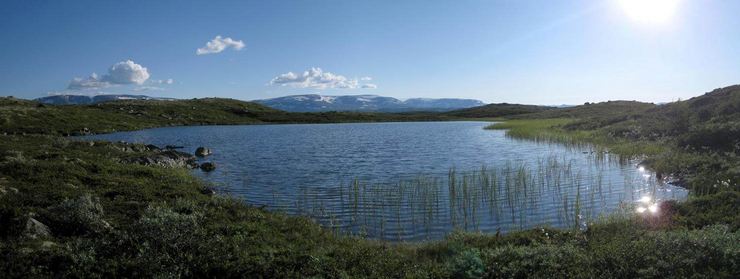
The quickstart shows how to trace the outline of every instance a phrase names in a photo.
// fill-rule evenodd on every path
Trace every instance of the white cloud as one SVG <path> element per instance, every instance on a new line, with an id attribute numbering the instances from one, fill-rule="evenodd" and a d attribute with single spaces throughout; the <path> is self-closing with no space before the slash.
<path id="1" fill-rule="evenodd" d="M 368 84 L 364 84 L 363 83 L 362 88 L 369 89 L 377 89 L 377 85 L 376 84 L 366 83 Z"/>
<path id="2" fill-rule="evenodd" d="M 108 72 L 108 75 L 103 76 L 103 80 L 109 82 L 113 84 L 136 84 L 140 85 L 144 83 L 150 76 L 148 72 L 147 68 L 135 63 L 130 60 L 119 62 L 111 67 Z"/>
<path id="3" fill-rule="evenodd" d="M 372 77 L 367 76 L 365 77 L 360 78 L 361 81 L 371 81 L 372 79 Z"/>
<path id="4" fill-rule="evenodd" d="M 289 86 L 299 88 L 329 89 L 334 88 L 350 89 L 363 88 L 373 88 L 371 87 L 365 87 L 366 83 L 361 85 L 358 79 L 350 79 L 344 76 L 329 72 L 325 72 L 320 68 L 312 68 L 300 74 L 290 72 L 277 76 L 270 81 L 270 85 Z M 376 86 L 371 84 L 371 86 Z"/>
<path id="5" fill-rule="evenodd" d="M 246 45 L 240 40 L 233 40 L 231 37 L 223 38 L 219 35 L 212 40 L 207 42 L 205 46 L 196 50 L 196 54 L 199 55 L 219 53 L 225 50 L 230 47 L 237 51 L 242 49 Z"/>
<path id="6" fill-rule="evenodd" d="M 141 85 L 149 79 L 150 75 L 146 68 L 130 60 L 119 62 L 110 67 L 107 74 L 99 77 L 95 72 L 86 78 L 75 78 L 71 80 L 68 86 L 68 89 L 78 90 L 87 89 L 98 89 L 120 84 L 134 84 Z"/>

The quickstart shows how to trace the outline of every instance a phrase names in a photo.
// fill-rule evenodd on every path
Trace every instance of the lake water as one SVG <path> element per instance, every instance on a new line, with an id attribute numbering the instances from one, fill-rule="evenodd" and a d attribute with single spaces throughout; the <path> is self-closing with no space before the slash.
<path id="1" fill-rule="evenodd" d="M 290 214 L 311 216 L 322 224 L 339 232 L 357 234 L 375 238 L 410 241 L 441 238 L 455 229 L 494 233 L 535 227 L 544 225 L 563 228 L 583 227 L 589 219 L 625 208 L 633 209 L 634 203 L 647 195 L 651 200 L 682 199 L 688 194 L 685 189 L 660 183 L 653 174 L 641 168 L 633 161 L 621 161 L 609 154 L 593 152 L 587 147 L 574 147 L 507 138 L 504 131 L 483 129 L 489 122 L 408 122 L 402 123 L 322 124 L 173 127 L 90 136 L 85 138 L 91 139 L 185 146 L 184 151 L 193 152 L 199 145 L 211 148 L 215 153 L 203 160 L 217 163 L 217 169 L 211 173 L 193 172 L 215 185 L 220 192 L 240 197 L 251 204 Z"/>

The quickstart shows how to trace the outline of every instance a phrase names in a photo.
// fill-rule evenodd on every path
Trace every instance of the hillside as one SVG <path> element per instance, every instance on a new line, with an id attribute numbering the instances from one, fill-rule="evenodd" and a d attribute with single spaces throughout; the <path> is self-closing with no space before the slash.
<path id="1" fill-rule="evenodd" d="M 585 105 L 509 117 L 516 120 L 490 128 L 510 129 L 509 134 L 517 137 L 564 142 L 579 142 L 594 143 L 607 147 L 613 152 L 630 157 L 644 158 L 643 163 L 656 171 L 662 176 L 693 190 L 698 194 L 708 194 L 717 193 L 725 190 L 740 191 L 740 86 L 735 85 L 714 90 L 703 95 L 686 100 L 659 105 L 625 101 L 616 101 Z"/>
<path id="2" fill-rule="evenodd" d="M 659 105 L 629 101 L 614 101 L 582 105 L 569 108 L 550 110 L 538 113 L 512 116 L 513 119 L 561 118 L 571 118 L 578 119 L 563 127 L 570 130 L 604 130 L 611 136 L 633 140 L 670 141 L 684 148 L 695 150 L 706 150 L 738 152 L 740 145 L 740 84 L 714 90 L 703 95 L 686 100 Z"/>
<path id="3" fill-rule="evenodd" d="M 484 103 L 478 100 L 466 99 L 455 99 L 451 98 L 443 99 L 419 98 L 414 98 L 406 100 L 400 100 L 395 98 L 373 95 L 355 95 L 333 96 L 313 94 L 307 94 L 305 95 L 296 95 L 253 101 L 277 109 L 292 112 L 316 112 L 339 111 L 374 112 L 402 112 L 425 111 L 447 111 L 484 105 Z"/>
<path id="4" fill-rule="evenodd" d="M 71 134 L 102 133 L 114 131 L 139 129 L 164 126 L 231 124 L 282 123 L 325 123 L 348 122 L 409 121 L 451 120 L 451 117 L 434 114 L 418 113 L 369 113 L 347 112 L 292 113 L 270 108 L 260 104 L 230 99 L 214 98 L 183 100 L 121 100 L 88 105 L 69 105 L 63 106 L 45 105 L 37 102 L 12 98 L 0 98 L 0 127 L 4 133 L 14 134 Z"/>
<path id="5" fill-rule="evenodd" d="M 645 103 L 633 101 L 608 101 L 599 103 L 588 103 L 576 106 L 543 110 L 535 113 L 527 114 L 523 114 L 512 118 L 521 119 L 548 118 L 598 118 L 603 119 L 617 117 L 625 117 L 641 113 L 657 106 L 650 103 Z"/>
<path id="6" fill-rule="evenodd" d="M 445 115 L 468 118 L 491 118 L 515 115 L 526 114 L 547 111 L 556 109 L 552 107 L 529 105 L 512 104 L 504 103 L 498 104 L 491 104 L 475 107 L 447 112 Z"/>

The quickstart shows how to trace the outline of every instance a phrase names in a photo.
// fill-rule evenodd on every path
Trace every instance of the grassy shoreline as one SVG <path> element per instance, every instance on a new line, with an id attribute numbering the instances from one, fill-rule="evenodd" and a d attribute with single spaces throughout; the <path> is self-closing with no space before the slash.
<path id="1" fill-rule="evenodd" d="M 689 189 L 691 194 L 688 201 L 676 205 L 680 212 L 690 217 L 677 217 L 686 225 L 693 228 L 697 228 L 715 223 L 721 223 L 730 224 L 734 230 L 740 226 L 740 218 L 737 214 L 740 192 L 735 185 L 728 184 L 723 187 L 712 186 L 707 189 L 706 182 L 715 179 L 715 173 L 709 172 L 676 173 L 677 165 L 676 160 L 699 161 L 718 159 L 714 156 L 680 149 L 673 146 L 666 140 L 656 142 L 643 140 L 639 141 L 610 137 L 602 131 L 596 130 L 569 130 L 565 127 L 583 120 L 564 118 L 553 118 L 551 119 L 515 119 L 489 125 L 485 129 L 500 130 L 506 130 L 506 135 L 513 138 L 582 146 L 586 145 L 598 152 L 606 152 L 613 153 L 626 158 L 636 158 L 642 161 L 641 165 L 654 171 L 667 182 L 676 185 Z"/>

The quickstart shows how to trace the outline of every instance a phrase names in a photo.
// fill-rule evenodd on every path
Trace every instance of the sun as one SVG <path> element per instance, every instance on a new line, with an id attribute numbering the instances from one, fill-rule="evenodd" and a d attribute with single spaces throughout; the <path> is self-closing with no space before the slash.
<path id="1" fill-rule="evenodd" d="M 627 15 L 634 20 L 639 22 L 661 24 L 669 22 L 673 18 L 680 0 L 618 0 L 622 8 Z"/>

